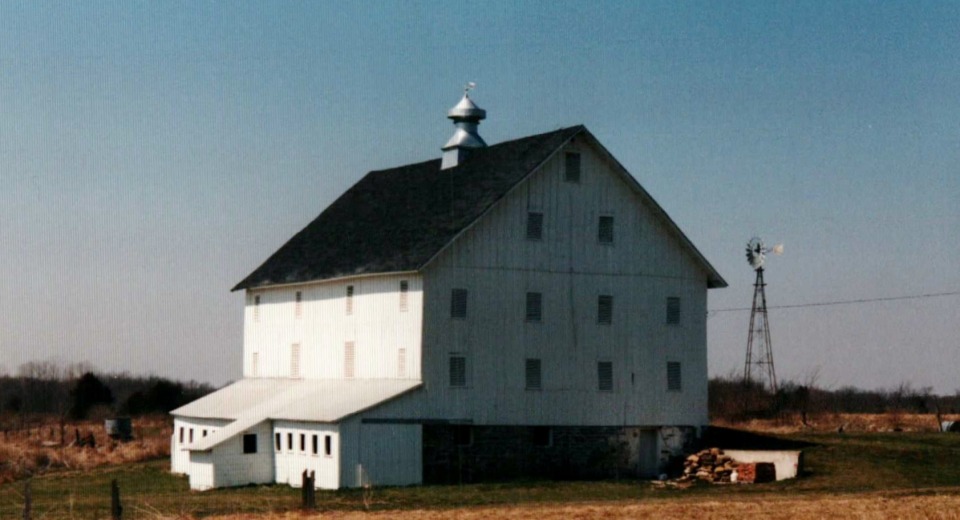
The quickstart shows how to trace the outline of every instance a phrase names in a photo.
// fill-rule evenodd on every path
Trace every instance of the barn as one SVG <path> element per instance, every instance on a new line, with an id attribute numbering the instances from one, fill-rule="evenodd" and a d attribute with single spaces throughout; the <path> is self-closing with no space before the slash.
<path id="1" fill-rule="evenodd" d="M 174 472 L 189 475 L 191 488 L 198 490 L 254 483 L 288 483 L 298 487 L 303 470 L 315 471 L 317 488 L 456 482 L 533 476 L 583 478 L 656 475 L 670 456 L 694 441 L 707 420 L 706 310 L 708 289 L 727 286 L 724 280 L 643 187 L 583 125 L 487 145 L 477 131 L 486 114 L 466 94 L 448 114 L 456 129 L 437 159 L 368 173 L 233 288 L 245 292 L 243 379 L 172 412 L 171 465 Z"/>

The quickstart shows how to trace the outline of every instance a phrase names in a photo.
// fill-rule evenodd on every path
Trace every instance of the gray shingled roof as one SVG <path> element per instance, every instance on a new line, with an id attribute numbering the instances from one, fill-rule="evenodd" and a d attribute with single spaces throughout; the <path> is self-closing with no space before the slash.
<path id="1" fill-rule="evenodd" d="M 461 231 L 473 222 L 571 138 L 585 129 L 582 125 L 505 142 L 472 151 L 464 164 L 445 170 L 440 169 L 440 159 L 368 173 L 233 289 L 237 290 L 371 273 L 411 271 L 420 269 Z"/>

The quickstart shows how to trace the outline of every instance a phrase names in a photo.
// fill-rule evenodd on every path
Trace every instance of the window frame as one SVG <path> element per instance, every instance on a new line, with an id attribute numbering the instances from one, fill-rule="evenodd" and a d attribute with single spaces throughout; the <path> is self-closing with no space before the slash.
<path id="1" fill-rule="evenodd" d="M 667 361 L 667 392 L 682 392 L 683 385 L 682 384 L 682 364 L 678 361 Z"/>
<path id="2" fill-rule="evenodd" d="M 464 388 L 468 387 L 469 381 L 468 375 L 467 358 L 465 354 L 461 353 L 451 353 L 448 357 L 448 383 L 451 388 Z M 455 375 L 459 375 L 459 378 L 455 379 Z"/>
<path id="3" fill-rule="evenodd" d="M 613 361 L 597 361 L 597 370 L 598 392 L 614 392 Z M 607 385 L 603 385 L 606 381 Z"/>
<path id="4" fill-rule="evenodd" d="M 462 288 L 453 288 L 451 291 L 450 316 L 453 319 L 466 319 L 468 314 L 468 308 L 469 290 Z"/>
<path id="5" fill-rule="evenodd" d="M 615 243 L 615 219 L 613 215 L 606 214 L 598 216 L 598 226 L 597 243 L 604 245 L 611 245 Z"/>
<path id="6" fill-rule="evenodd" d="M 666 298 L 666 310 L 665 323 L 668 325 L 680 325 L 682 318 L 682 304 L 680 296 L 671 296 Z"/>
<path id="7" fill-rule="evenodd" d="M 543 316 L 542 293 L 533 291 L 526 292 L 525 307 L 525 323 L 541 323 Z"/>
<path id="8" fill-rule="evenodd" d="M 256 454 L 258 451 L 258 437 L 256 433 L 245 433 L 242 437 L 242 454 Z M 252 446 L 250 441 L 252 440 Z"/>
<path id="9" fill-rule="evenodd" d="M 525 390 L 532 391 L 542 391 L 543 387 L 542 360 L 541 358 L 525 358 L 524 372 L 525 378 Z"/>
<path id="10" fill-rule="evenodd" d="M 541 212 L 527 212 L 527 220 L 525 238 L 529 241 L 543 241 L 543 234 L 544 214 Z"/>
<path id="11" fill-rule="evenodd" d="M 597 323 L 603 325 L 612 325 L 614 309 L 614 300 L 613 295 L 602 294 L 604 295 L 598 295 L 597 304 Z"/>
<path id="12" fill-rule="evenodd" d="M 575 184 L 580 184 L 581 182 L 583 169 L 582 166 L 582 154 L 578 151 L 568 151 L 564 153 L 564 160 L 563 164 L 564 170 L 563 180 L 568 183 Z"/>

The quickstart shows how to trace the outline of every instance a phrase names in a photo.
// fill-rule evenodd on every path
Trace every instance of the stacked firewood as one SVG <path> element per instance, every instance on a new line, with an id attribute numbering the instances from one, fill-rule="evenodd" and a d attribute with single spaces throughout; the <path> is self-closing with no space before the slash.
<path id="1" fill-rule="evenodd" d="M 731 475 L 738 465 L 732 458 L 724 454 L 720 448 L 709 448 L 688 456 L 684 463 L 683 475 L 678 480 L 682 482 L 690 482 L 698 480 L 713 483 L 731 483 Z"/>

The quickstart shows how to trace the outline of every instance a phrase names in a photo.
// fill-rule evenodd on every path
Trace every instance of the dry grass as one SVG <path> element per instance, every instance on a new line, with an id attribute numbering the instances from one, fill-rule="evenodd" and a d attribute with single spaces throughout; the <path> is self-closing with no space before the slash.
<path id="1" fill-rule="evenodd" d="M 689 518 L 732 519 L 755 518 L 784 519 L 847 518 L 869 519 L 914 518 L 960 519 L 960 494 L 939 494 L 904 496 L 893 494 L 862 494 L 857 495 L 819 495 L 800 497 L 740 497 L 730 500 L 712 498 L 661 500 L 638 502 L 551 504 L 467 508 L 452 510 L 424 510 L 388 511 L 372 513 L 352 512 L 326 512 L 317 514 L 291 513 L 262 516 L 219 516 L 210 518 L 220 520 L 285 520 L 323 518 L 328 519 L 446 519 L 481 520 L 493 518 L 504 518 L 538 520 L 565 519 Z"/>
<path id="2" fill-rule="evenodd" d="M 860 432 L 891 432 L 895 431 L 912 432 L 939 432 L 939 424 L 934 414 L 912 414 L 891 412 L 883 414 L 822 414 L 810 415 L 805 426 L 797 414 L 775 419 L 759 419 L 735 422 L 716 420 L 712 421 L 713 425 L 773 434 L 787 434 L 807 432 L 836 432 L 841 426 L 847 433 Z M 960 415 L 953 414 L 941 416 L 943 421 L 960 421 Z"/>
<path id="3" fill-rule="evenodd" d="M 59 425 L 54 422 L 24 430 L 5 432 L 0 439 L 0 484 L 63 469 L 86 470 L 102 466 L 115 465 L 168 457 L 172 427 L 168 418 L 161 416 L 138 418 L 134 420 L 134 439 L 128 442 L 117 442 L 106 435 L 102 422 L 87 421 L 67 424 L 65 428 L 65 443 L 61 443 Z M 83 436 L 93 433 L 96 447 L 79 447 L 75 445 L 77 430 Z"/>

